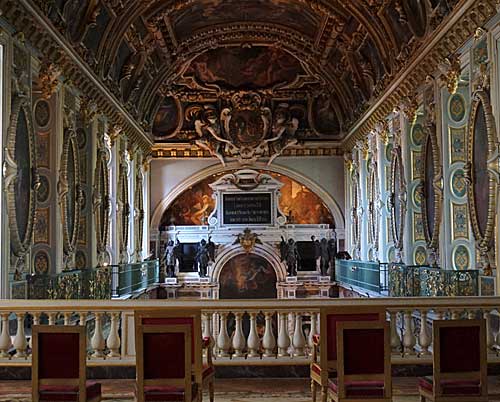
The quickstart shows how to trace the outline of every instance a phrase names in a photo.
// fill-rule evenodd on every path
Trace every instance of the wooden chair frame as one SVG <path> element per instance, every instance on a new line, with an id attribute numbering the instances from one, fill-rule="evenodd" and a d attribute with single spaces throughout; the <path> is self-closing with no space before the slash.
<path id="1" fill-rule="evenodd" d="M 327 335 L 327 316 L 336 314 L 341 315 L 355 315 L 378 314 L 380 322 L 386 322 L 386 313 L 385 308 L 365 306 L 358 307 L 352 306 L 343 306 L 341 307 L 324 307 L 320 309 L 320 334 L 319 343 L 314 341 L 313 345 L 311 371 L 310 369 L 312 401 L 316 402 L 317 386 L 321 386 L 321 398 L 322 402 L 327 402 L 328 386 L 329 372 L 337 371 L 337 360 L 328 360 L 328 350 L 326 337 L 321 335 Z M 318 374 L 312 370 L 313 365 L 318 365 L 321 369 L 321 374 Z M 373 323 L 378 321 L 369 321 Z"/>
<path id="2" fill-rule="evenodd" d="M 137 402 L 144 402 L 144 386 L 154 386 L 167 385 L 184 389 L 184 398 L 186 402 L 192 402 L 192 381 L 191 344 L 191 325 L 187 324 L 183 325 L 140 325 L 136 331 L 136 345 L 137 361 L 136 365 L 137 373 Z M 185 366 L 185 373 L 184 378 L 180 379 L 144 379 L 144 343 L 143 334 L 154 333 L 160 334 L 171 333 L 183 333 L 185 338 L 184 346 Z"/>
<path id="3" fill-rule="evenodd" d="M 33 402 L 39 402 L 40 398 L 39 389 L 41 385 L 54 385 L 58 386 L 65 385 L 73 385 L 78 387 L 78 402 L 87 402 L 86 395 L 86 336 L 85 327 L 81 326 L 66 326 L 44 325 L 36 325 L 32 327 L 32 398 Z M 71 379 L 67 378 L 61 379 L 47 379 L 39 378 L 39 334 L 46 333 L 69 333 L 78 334 L 79 344 L 79 378 Z M 102 397 L 97 397 L 89 401 L 96 402 L 100 401 Z"/>
<path id="4" fill-rule="evenodd" d="M 337 329 L 337 385 L 338 393 L 328 390 L 329 399 L 336 402 L 392 402 L 392 384 L 391 361 L 390 338 L 390 326 L 388 322 L 371 322 L 367 321 L 361 322 L 353 322 L 339 322 Z M 384 329 L 384 373 L 380 374 L 369 374 L 345 375 L 344 364 L 345 359 L 344 352 L 344 329 Z M 346 395 L 346 389 L 344 385 L 348 381 L 384 381 L 384 398 L 348 398 Z"/>
<path id="5" fill-rule="evenodd" d="M 137 337 L 137 329 L 142 323 L 142 318 L 189 318 L 193 319 L 193 325 L 192 342 L 194 339 L 194 357 L 192 367 L 192 375 L 195 381 L 198 385 L 198 391 L 197 400 L 202 402 L 203 386 L 208 385 L 210 398 L 210 402 L 214 402 L 214 374 L 203 378 L 203 363 L 202 348 L 203 350 L 201 327 L 201 314 L 199 309 L 191 308 L 183 308 L 182 311 L 175 311 L 162 309 L 158 310 L 137 310 L 134 315 L 135 331 Z M 211 344 L 206 348 L 207 352 L 207 363 L 212 366 L 212 353 Z"/>
<path id="6" fill-rule="evenodd" d="M 433 320 L 433 394 L 419 386 L 420 398 L 421 402 L 428 400 L 436 402 L 477 402 L 488 401 L 487 378 L 487 359 L 486 336 L 486 324 L 484 319 L 478 320 Z M 480 370 L 471 372 L 449 373 L 441 373 L 440 328 L 467 327 L 473 327 L 477 325 L 480 329 L 480 337 L 479 341 L 480 347 Z M 479 396 L 469 395 L 460 396 L 442 395 L 441 380 L 452 380 L 460 378 L 470 380 L 476 379 L 480 381 L 481 387 L 481 393 Z"/>

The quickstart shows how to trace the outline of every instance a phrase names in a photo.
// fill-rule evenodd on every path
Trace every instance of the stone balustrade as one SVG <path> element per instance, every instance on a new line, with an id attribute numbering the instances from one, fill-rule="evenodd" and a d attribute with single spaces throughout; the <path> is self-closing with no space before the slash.
<path id="1" fill-rule="evenodd" d="M 135 310 L 181 310 L 185 308 L 199 308 L 202 314 L 202 335 L 210 338 L 216 365 L 304 365 L 310 362 L 313 335 L 318 333 L 322 307 L 335 307 L 340 313 L 345 306 L 374 307 L 385 307 L 391 327 L 392 364 L 429 364 L 432 360 L 432 320 L 437 319 L 469 319 L 485 317 L 487 325 L 487 340 L 490 362 L 500 362 L 498 354 L 500 347 L 499 315 L 500 297 L 469 297 L 465 298 L 387 298 L 365 299 L 295 300 L 230 301 L 218 300 L 191 301 L 139 300 L 115 301 L 84 301 L 2 300 L 0 307 L 0 365 L 30 365 L 31 328 L 32 324 L 65 325 L 85 325 L 88 331 L 88 365 L 135 365 L 133 316 Z"/>

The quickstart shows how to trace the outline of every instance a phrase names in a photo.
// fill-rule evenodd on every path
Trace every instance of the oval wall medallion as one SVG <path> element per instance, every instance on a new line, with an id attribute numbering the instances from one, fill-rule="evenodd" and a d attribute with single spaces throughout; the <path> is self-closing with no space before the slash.
<path id="1" fill-rule="evenodd" d="M 421 208 L 422 204 L 422 185 L 420 184 L 415 185 L 412 192 L 412 199 L 414 204 L 417 209 Z"/>
<path id="2" fill-rule="evenodd" d="M 82 250 L 78 250 L 75 255 L 75 265 L 76 269 L 81 270 L 85 269 L 87 264 L 87 260 L 86 255 Z"/>
<path id="3" fill-rule="evenodd" d="M 466 114 L 466 103 L 464 97 L 460 94 L 456 93 L 450 97 L 449 104 L 449 114 L 451 119 L 456 123 L 462 122 Z"/>
<path id="4" fill-rule="evenodd" d="M 454 269 L 459 270 L 465 270 L 469 268 L 470 262 L 470 257 L 469 250 L 463 245 L 458 245 L 453 252 L 453 263 Z"/>
<path id="5" fill-rule="evenodd" d="M 87 141 L 87 135 L 86 131 L 82 128 L 78 128 L 76 131 L 76 135 L 78 147 L 81 150 L 85 148 Z"/>
<path id="6" fill-rule="evenodd" d="M 416 265 L 425 265 L 427 258 L 427 256 L 425 248 L 423 246 L 419 246 L 415 249 L 414 254 L 414 261 Z"/>
<path id="7" fill-rule="evenodd" d="M 41 175 L 40 178 L 40 183 L 37 194 L 37 201 L 40 203 L 44 203 L 48 201 L 50 194 L 50 184 L 49 180 L 47 176 Z"/>
<path id="8" fill-rule="evenodd" d="M 34 261 L 34 270 L 36 274 L 44 274 L 48 273 L 49 269 L 49 258 L 48 254 L 44 251 L 40 251 L 35 254 Z"/>
<path id="9" fill-rule="evenodd" d="M 467 189 L 467 187 L 465 177 L 465 173 L 463 169 L 457 169 L 452 173 L 451 177 L 451 181 L 450 185 L 453 195 L 457 197 L 458 198 L 462 198 L 466 195 Z"/>
<path id="10" fill-rule="evenodd" d="M 389 163 L 391 161 L 392 157 L 393 146 L 390 142 L 386 147 L 385 154 L 386 159 Z"/>
<path id="11" fill-rule="evenodd" d="M 38 127 L 38 128 L 42 129 L 47 128 L 50 122 L 51 116 L 51 109 L 49 104 L 46 100 L 42 99 L 36 102 L 34 111 L 35 117 L 35 121 Z"/>

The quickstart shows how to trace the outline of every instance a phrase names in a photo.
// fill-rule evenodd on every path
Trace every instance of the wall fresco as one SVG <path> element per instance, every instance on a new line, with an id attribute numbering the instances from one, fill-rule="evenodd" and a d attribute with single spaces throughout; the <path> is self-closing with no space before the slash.
<path id="1" fill-rule="evenodd" d="M 287 217 L 288 223 L 299 224 L 328 224 L 334 227 L 334 220 L 331 213 L 320 198 L 307 187 L 286 176 L 271 172 L 266 172 L 283 183 L 280 200 L 280 209 Z M 207 223 L 208 218 L 215 208 L 215 201 L 212 197 L 213 192 L 209 185 L 222 175 L 219 174 L 209 177 L 194 185 L 179 195 L 165 212 L 162 218 L 161 226 L 203 225 Z"/>
<path id="2" fill-rule="evenodd" d="M 228 261 L 223 267 L 219 277 L 220 288 L 219 293 L 220 299 L 254 299 L 277 298 L 276 284 L 277 280 L 275 271 L 269 262 L 260 256 L 252 254 L 240 254 Z"/>

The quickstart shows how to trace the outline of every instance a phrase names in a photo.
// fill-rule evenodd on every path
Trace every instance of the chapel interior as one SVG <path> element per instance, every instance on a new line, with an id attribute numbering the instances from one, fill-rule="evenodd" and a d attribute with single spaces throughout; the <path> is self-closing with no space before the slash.
<path id="1" fill-rule="evenodd" d="M 59 401 L 220 401 L 225 402 L 454 401 L 500 401 L 500 205 L 500 0 L 0 0 L 0 402 Z"/>

